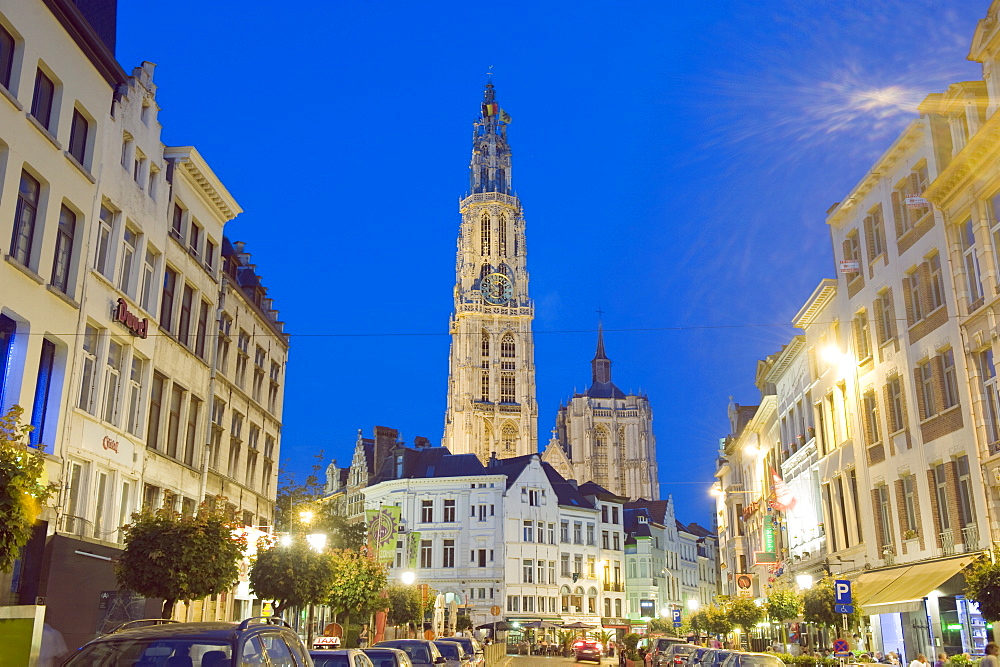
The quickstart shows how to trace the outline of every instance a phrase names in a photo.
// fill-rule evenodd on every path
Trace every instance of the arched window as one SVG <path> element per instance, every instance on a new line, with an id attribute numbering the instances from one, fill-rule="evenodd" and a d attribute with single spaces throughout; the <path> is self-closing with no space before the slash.
<path id="1" fill-rule="evenodd" d="M 505 256 L 507 248 L 507 219 L 505 214 L 501 214 L 499 221 L 498 240 L 498 251 L 501 256 Z"/>
<path id="2" fill-rule="evenodd" d="M 497 191 L 503 193 L 507 193 L 506 182 L 506 174 L 505 169 L 499 168 L 497 171 Z"/>
<path id="3" fill-rule="evenodd" d="M 611 598 L 604 598 L 604 613 L 605 617 L 611 617 Z"/>
<path id="4" fill-rule="evenodd" d="M 513 359 L 516 355 L 516 343 L 513 334 L 508 332 L 501 338 L 501 357 L 507 359 Z"/>
<path id="5" fill-rule="evenodd" d="M 485 402 L 489 402 L 490 398 L 490 372 L 488 362 L 486 362 L 480 372 L 480 401 Z"/>
<path id="6" fill-rule="evenodd" d="M 488 256 L 491 250 L 490 219 L 488 214 L 484 213 L 481 219 L 481 252 L 482 256 Z"/>
<path id="7" fill-rule="evenodd" d="M 619 598 L 615 598 L 615 617 L 622 617 L 622 600 Z"/>
<path id="8" fill-rule="evenodd" d="M 501 434 L 501 451 L 503 457 L 507 457 L 514 456 L 516 452 L 517 430 L 515 426 L 508 422 L 502 427 Z"/>
<path id="9" fill-rule="evenodd" d="M 488 359 L 490 356 L 490 338 L 488 332 L 484 330 L 481 335 L 481 355 L 484 359 Z"/>
<path id="10" fill-rule="evenodd" d="M 608 449 L 609 435 L 603 424 L 596 428 L 594 439 L 593 460 L 594 482 L 599 485 L 604 486 L 608 485 Z"/>
<path id="11" fill-rule="evenodd" d="M 483 436 L 484 442 L 483 450 L 486 452 L 490 452 L 493 451 L 493 430 L 491 424 L 488 422 L 484 422 L 484 432 Z"/>

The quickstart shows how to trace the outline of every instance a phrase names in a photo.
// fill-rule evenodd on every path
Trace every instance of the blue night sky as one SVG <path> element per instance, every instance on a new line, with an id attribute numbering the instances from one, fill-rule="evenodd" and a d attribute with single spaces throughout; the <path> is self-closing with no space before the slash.
<path id="1" fill-rule="evenodd" d="M 755 362 L 776 351 L 795 333 L 788 323 L 822 278 L 835 276 L 824 212 L 847 193 L 914 114 L 918 101 L 954 81 L 981 78 L 979 66 L 965 60 L 976 21 L 985 16 L 989 0 L 777 0 L 597 2 L 593 0 L 484 3 L 191 1 L 120 3 L 117 56 L 127 70 L 145 60 L 154 61 L 165 143 L 196 146 L 246 211 L 226 227 L 229 238 L 245 241 L 293 338 L 285 394 L 282 458 L 304 471 L 320 449 L 343 466 L 349 462 L 357 430 L 385 424 L 439 443 L 443 428 L 459 198 L 467 191 L 471 132 L 490 64 L 499 102 L 513 118 L 509 136 L 514 153 L 513 182 L 525 208 L 535 331 L 540 443 L 546 444 L 560 401 L 589 386 L 598 308 L 603 309 L 607 349 L 619 387 L 648 393 L 654 409 L 662 495 L 673 494 L 681 521 L 710 522 L 709 495 L 718 440 L 728 432 L 727 403 L 756 404 Z"/>

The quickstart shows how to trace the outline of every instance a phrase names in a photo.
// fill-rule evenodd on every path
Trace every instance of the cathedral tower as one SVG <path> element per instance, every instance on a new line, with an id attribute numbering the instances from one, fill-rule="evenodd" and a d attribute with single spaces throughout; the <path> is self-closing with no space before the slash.
<path id="1" fill-rule="evenodd" d="M 592 362 L 592 384 L 585 393 L 573 395 L 568 404 L 559 407 L 553 436 L 543 455 L 543 460 L 549 463 L 563 476 L 581 482 L 594 482 L 612 493 L 634 499 L 659 500 L 659 493 L 655 438 L 652 427 L 652 411 L 646 395 L 626 394 L 612 382 L 611 363 L 605 352 L 603 328 L 599 326 L 596 352 Z"/>
<path id="2" fill-rule="evenodd" d="M 511 188 L 511 152 L 507 140 L 507 126 L 511 119 L 498 105 L 492 83 L 486 85 L 480 118 L 473 124 L 470 194 L 460 201 L 461 224 L 457 244 L 456 283 L 454 292 L 455 310 L 450 323 L 451 342 L 447 408 L 443 444 L 454 454 L 473 453 L 485 462 L 494 451 L 502 459 L 537 452 L 537 412 L 532 330 L 533 305 L 528 295 L 528 273 L 526 267 L 525 226 L 520 201 Z"/>

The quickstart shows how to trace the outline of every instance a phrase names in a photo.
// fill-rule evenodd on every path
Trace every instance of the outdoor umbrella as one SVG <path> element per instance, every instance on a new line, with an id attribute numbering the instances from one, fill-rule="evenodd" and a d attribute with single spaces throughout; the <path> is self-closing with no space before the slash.
<path id="1" fill-rule="evenodd" d="M 490 623 L 485 623 L 475 627 L 478 629 L 494 629 L 499 632 L 504 631 L 509 631 L 511 628 L 510 624 L 504 621 L 497 621 Z"/>
<path id="2" fill-rule="evenodd" d="M 556 624 L 546 621 L 538 620 L 540 621 L 533 621 L 522 624 L 522 627 L 526 628 L 539 629 L 553 629 L 563 627 Z"/>
<path id="3" fill-rule="evenodd" d="M 581 622 L 576 622 L 560 626 L 564 629 L 592 629 L 598 626 L 586 624 Z"/>

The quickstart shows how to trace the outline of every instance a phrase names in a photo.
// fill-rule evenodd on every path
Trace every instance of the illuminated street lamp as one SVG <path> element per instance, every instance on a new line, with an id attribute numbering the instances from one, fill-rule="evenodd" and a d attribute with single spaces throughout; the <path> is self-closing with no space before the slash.
<path id="1" fill-rule="evenodd" d="M 415 572 L 408 570 L 401 573 L 401 579 L 402 583 L 406 585 L 410 585 L 414 583 L 415 579 Z"/>
<path id="2" fill-rule="evenodd" d="M 305 536 L 306 541 L 312 549 L 318 553 L 323 551 L 327 541 L 327 535 L 319 533 L 311 534 Z"/>
<path id="3" fill-rule="evenodd" d="M 686 603 L 689 610 L 693 612 L 697 611 L 700 605 L 700 601 L 696 598 L 689 598 Z"/>
<path id="4" fill-rule="evenodd" d="M 300 520 L 303 524 L 307 525 L 311 524 L 314 517 L 314 513 L 309 510 L 304 510 L 299 512 L 299 516 Z"/>
<path id="5" fill-rule="evenodd" d="M 813 583 L 813 576 L 808 574 L 799 574 L 801 575 L 796 575 L 795 580 L 797 586 L 802 590 L 807 590 L 812 587 Z"/>

